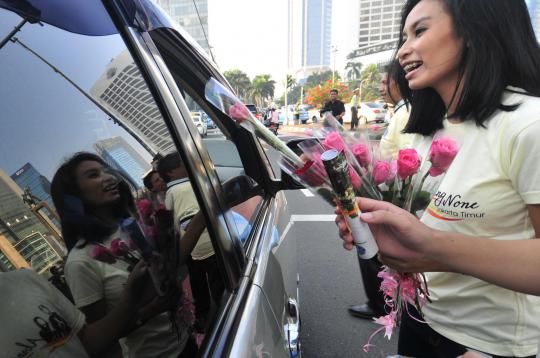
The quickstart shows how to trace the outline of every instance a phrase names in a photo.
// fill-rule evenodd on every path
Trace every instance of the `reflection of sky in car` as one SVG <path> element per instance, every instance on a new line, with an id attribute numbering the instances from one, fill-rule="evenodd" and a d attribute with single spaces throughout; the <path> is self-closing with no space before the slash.
<path id="1" fill-rule="evenodd" d="M 109 121 L 107 116 L 64 79 L 32 54 L 16 43 L 8 42 L 0 51 L 0 64 L 2 83 L 0 87 L 0 106 L 4 118 L 18 119 L 4 124 L 0 136 L 0 168 L 10 174 L 29 161 L 38 171 L 50 179 L 61 161 L 66 155 L 65 149 L 93 151 L 92 144 L 103 137 L 121 135 L 126 139 L 144 156 L 146 152 L 118 126 Z M 70 33 L 45 24 L 41 25 L 26 23 L 15 36 L 26 45 L 57 67 L 87 92 L 104 71 L 108 63 L 126 47 L 119 35 L 93 37 Z M 4 38 L 22 19 L 13 13 L 0 9 L 0 38 Z M 77 136 L 67 136 L 66 133 L 77 133 Z M 61 141 L 58 146 L 54 145 L 55 139 Z M 20 145 L 23 138 L 26 145 Z M 43 151 L 45 143 L 48 150 Z M 48 138 L 47 143 L 41 138 Z"/>

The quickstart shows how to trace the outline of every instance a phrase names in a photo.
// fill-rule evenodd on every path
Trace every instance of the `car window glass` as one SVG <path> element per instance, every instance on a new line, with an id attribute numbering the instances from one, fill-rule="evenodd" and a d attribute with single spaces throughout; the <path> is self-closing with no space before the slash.
<path id="1" fill-rule="evenodd" d="M 2 111 L 2 129 L 0 133 L 0 272 L 28 267 L 52 282 L 86 314 L 89 323 L 99 319 L 119 302 L 129 273 L 138 259 L 143 257 L 155 267 L 167 266 L 182 287 L 182 295 L 168 312 L 154 317 L 144 317 L 142 326 L 128 335 L 115 349 L 127 351 L 134 355 L 152 346 L 152 355 L 178 357 L 191 336 L 203 335 L 227 292 L 215 256 L 215 250 L 206 230 L 191 255 L 186 255 L 187 266 L 176 267 L 180 243 L 179 236 L 193 231 L 190 220 L 198 214 L 199 206 L 189 182 L 185 177 L 167 188 L 159 176 L 150 180 L 155 191 L 150 193 L 145 184 L 157 158 L 176 150 L 161 114 L 137 66 L 119 35 L 93 37 L 70 33 L 46 24 L 27 23 L 0 50 L 0 107 Z M 16 14 L 0 9 L 0 37 L 4 38 L 21 20 Z M 175 201 L 167 202 L 168 190 L 175 186 L 188 198 L 177 220 Z M 148 290 L 162 293 L 173 282 L 161 280 L 158 271 Z M 155 257 L 151 250 L 167 246 L 171 256 Z M 243 169 L 235 163 L 226 163 L 226 168 L 236 172 L 222 175 L 240 175 Z M 96 314 L 89 307 L 95 304 L 105 306 L 105 312 Z"/>
<path id="2" fill-rule="evenodd" d="M 248 168 L 247 159 L 248 153 L 242 153 L 238 146 L 240 141 L 232 141 L 232 135 L 222 121 L 233 121 L 229 118 L 218 117 L 219 113 L 204 97 L 204 90 L 199 90 L 199 86 L 204 86 L 206 82 L 199 82 L 197 76 L 201 74 L 192 74 L 188 72 L 191 68 L 181 68 L 176 63 L 186 54 L 181 46 L 189 46 L 184 43 L 163 42 L 164 37 L 177 35 L 173 29 L 160 28 L 150 32 L 152 39 L 163 55 L 166 64 L 181 92 L 190 112 L 192 118 L 201 118 L 202 124 L 197 126 L 198 132 L 203 138 L 203 147 L 209 154 L 225 195 L 229 199 L 226 206 L 223 210 L 227 216 L 230 229 L 246 248 L 249 244 L 252 228 L 263 201 L 264 194 L 262 188 L 252 174 L 256 169 Z M 256 106 L 250 106 L 252 110 L 256 110 Z M 244 190 L 237 190 L 240 186 Z"/>

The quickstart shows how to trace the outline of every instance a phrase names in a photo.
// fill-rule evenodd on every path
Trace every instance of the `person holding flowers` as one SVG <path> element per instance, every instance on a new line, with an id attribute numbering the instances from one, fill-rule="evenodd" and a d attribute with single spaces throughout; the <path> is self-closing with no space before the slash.
<path id="1" fill-rule="evenodd" d="M 423 323 L 419 321 L 413 310 L 402 318 L 398 347 L 398 354 L 417 357 L 455 357 L 471 349 L 498 357 L 535 357 L 540 333 L 540 298 L 511 291 L 486 281 L 503 284 L 491 271 L 495 269 L 497 259 L 514 268 L 513 272 L 526 275 L 517 269 L 523 258 L 513 250 L 513 245 L 540 236 L 540 141 L 540 47 L 535 37 L 525 0 L 409 0 L 404 4 L 397 58 L 403 70 L 394 76 L 405 99 L 413 106 L 404 132 L 420 134 L 412 145 L 424 158 L 438 132 L 460 140 L 461 147 L 438 189 L 421 218 L 426 235 L 448 248 L 464 245 L 464 249 L 449 251 L 453 258 L 444 263 L 420 252 L 401 261 L 388 255 L 388 248 L 381 244 L 383 262 L 408 272 L 429 271 L 426 275 L 431 300 L 423 308 Z M 408 220 L 399 229 L 389 221 L 384 226 L 374 225 L 381 210 L 364 215 L 364 221 L 369 222 L 376 238 L 392 235 L 410 237 L 421 234 L 414 230 L 416 219 L 400 211 L 393 213 L 400 220 Z M 508 255 L 493 256 L 488 247 L 507 246 Z M 453 149 L 443 142 L 438 144 L 432 159 Z M 454 272 L 459 265 L 469 265 L 465 272 L 474 273 L 478 278 Z M 337 219 L 342 237 L 349 237 L 341 216 Z M 447 232 L 445 242 L 430 229 Z M 434 174 L 445 165 L 443 160 L 433 166 Z M 369 205 L 360 202 L 362 210 L 369 211 Z M 389 203 L 379 203 L 388 209 Z M 470 270 L 478 265 L 478 271 Z"/>
<path id="2" fill-rule="evenodd" d="M 140 254 L 136 249 L 133 241 L 121 224 L 126 219 L 137 216 L 133 198 L 127 183 L 105 163 L 103 159 L 93 153 L 81 152 L 74 155 L 59 167 L 54 176 L 51 187 L 51 196 L 60 217 L 63 237 L 69 252 L 65 267 L 66 280 L 73 296 L 75 305 L 85 314 L 88 323 L 96 322 L 113 312 L 122 301 L 122 294 L 130 272 L 137 264 Z M 121 352 L 119 344 L 101 357 L 115 357 L 119 356 L 132 357 L 178 357 L 185 353 L 189 356 L 196 353 L 197 347 L 189 338 L 186 330 L 176 332 L 171 329 L 171 322 L 166 311 L 168 295 L 156 299 L 155 305 L 149 305 L 146 311 L 141 313 L 133 330 L 121 340 Z M 137 292 L 142 297 L 157 295 L 153 285 L 147 285 Z"/>

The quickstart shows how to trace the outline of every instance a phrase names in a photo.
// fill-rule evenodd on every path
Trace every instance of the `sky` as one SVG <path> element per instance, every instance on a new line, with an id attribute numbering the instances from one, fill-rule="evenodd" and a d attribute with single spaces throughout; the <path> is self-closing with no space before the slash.
<path id="1" fill-rule="evenodd" d="M 218 66 L 222 72 L 234 68 L 238 68 L 247 73 L 251 79 L 258 74 L 269 73 L 276 82 L 283 82 L 287 71 L 287 0 L 208 0 L 209 26 L 209 41 Z M 332 44 L 337 46 L 336 59 L 336 70 L 342 72 L 346 62 L 346 55 L 356 48 L 358 29 L 354 26 L 357 12 L 351 10 L 358 6 L 358 0 L 333 0 L 332 37 Z M 275 90 L 279 93 L 281 86 Z"/>

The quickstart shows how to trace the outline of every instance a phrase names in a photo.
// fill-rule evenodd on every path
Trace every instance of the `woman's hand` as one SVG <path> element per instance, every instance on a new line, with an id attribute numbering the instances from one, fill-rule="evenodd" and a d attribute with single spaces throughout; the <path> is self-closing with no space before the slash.
<path id="1" fill-rule="evenodd" d="M 357 201 L 362 212 L 361 220 L 368 223 L 379 247 L 379 258 L 384 264 L 403 272 L 410 272 L 431 271 L 439 267 L 436 263 L 427 259 L 425 254 L 435 231 L 421 223 L 418 219 L 408 212 L 387 202 L 363 198 L 358 198 Z M 338 208 L 336 212 L 337 216 L 335 221 L 339 229 L 340 236 L 344 241 L 343 246 L 350 251 L 353 247 L 353 240 L 345 220 Z"/>

